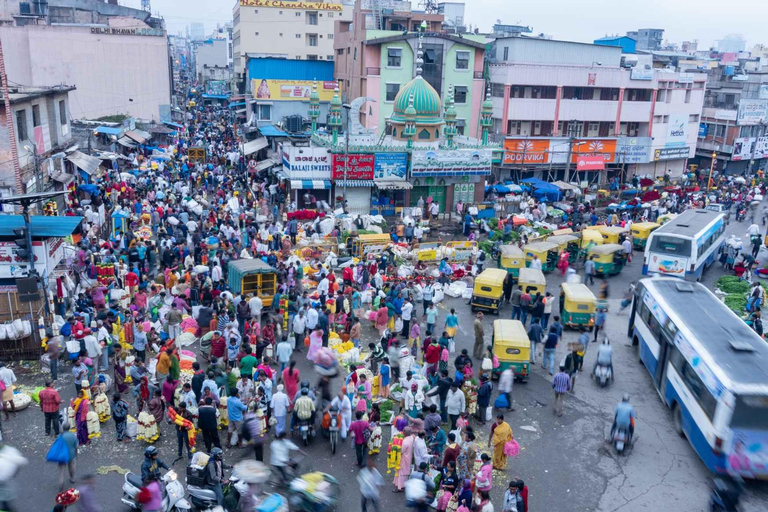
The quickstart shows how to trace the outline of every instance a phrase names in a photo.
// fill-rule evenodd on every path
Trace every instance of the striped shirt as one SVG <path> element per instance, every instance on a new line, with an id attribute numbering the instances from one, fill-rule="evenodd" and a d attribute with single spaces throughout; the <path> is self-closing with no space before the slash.
<path id="1" fill-rule="evenodd" d="M 571 387 L 571 383 L 570 378 L 567 373 L 561 371 L 554 376 L 552 382 L 552 386 L 556 394 L 557 393 L 567 393 Z"/>

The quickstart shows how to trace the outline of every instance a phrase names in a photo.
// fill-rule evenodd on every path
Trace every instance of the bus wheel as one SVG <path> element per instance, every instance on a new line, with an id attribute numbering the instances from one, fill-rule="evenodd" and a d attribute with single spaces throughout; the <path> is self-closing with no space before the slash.
<path id="1" fill-rule="evenodd" d="M 673 414 L 674 428 L 680 437 L 684 437 L 685 435 L 683 429 L 683 424 L 682 411 L 679 405 L 676 403 L 673 409 Z"/>

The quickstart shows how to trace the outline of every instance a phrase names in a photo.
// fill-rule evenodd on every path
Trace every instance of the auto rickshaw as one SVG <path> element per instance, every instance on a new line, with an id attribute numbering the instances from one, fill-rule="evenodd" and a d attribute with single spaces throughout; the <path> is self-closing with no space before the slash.
<path id="1" fill-rule="evenodd" d="M 537 292 L 544 296 L 546 291 L 546 279 L 542 271 L 536 269 L 526 268 L 522 268 L 519 273 L 518 284 L 524 292 L 528 293 L 533 296 L 535 296 Z"/>
<path id="2" fill-rule="evenodd" d="M 594 326 L 594 316 L 596 308 L 596 298 L 586 285 L 581 283 L 561 283 L 560 304 L 560 311 L 563 325 L 574 328 L 584 327 L 592 330 Z"/>
<path id="3" fill-rule="evenodd" d="M 623 251 L 623 247 L 618 244 L 606 244 L 599 246 L 595 246 L 589 250 L 588 257 L 594 261 L 596 274 L 607 276 L 618 274 L 622 269 L 626 263 L 626 256 Z"/>
<path id="4" fill-rule="evenodd" d="M 630 228 L 633 238 L 633 249 L 644 250 L 648 239 L 651 233 L 656 229 L 660 227 L 660 224 L 652 222 L 644 222 L 632 224 Z"/>
<path id="5" fill-rule="evenodd" d="M 547 242 L 553 243 L 557 245 L 557 249 L 558 255 L 565 249 L 569 254 L 569 263 L 574 263 L 577 259 L 579 255 L 579 237 L 571 234 L 564 234 L 560 235 L 552 235 L 547 238 Z"/>
<path id="6" fill-rule="evenodd" d="M 661 215 L 657 218 L 657 220 L 658 224 L 662 225 L 677 217 L 677 214 L 669 213 Z"/>
<path id="7" fill-rule="evenodd" d="M 557 249 L 557 245 L 546 241 L 528 243 L 523 248 L 526 260 L 526 267 L 530 267 L 531 262 L 536 255 L 541 263 L 541 270 L 544 272 L 552 271 L 556 268 L 558 255 Z"/>
<path id="8" fill-rule="evenodd" d="M 507 274 L 506 270 L 490 268 L 485 270 L 476 278 L 470 304 L 472 313 L 477 309 L 482 308 L 494 312 L 498 314 L 503 294 L 504 282 Z"/>
<path id="9" fill-rule="evenodd" d="M 495 320 L 493 326 L 492 342 L 493 352 L 499 362 L 499 366 L 493 370 L 493 375 L 497 376 L 507 368 L 512 367 L 516 380 L 524 381 L 528 379 L 530 362 L 530 342 L 524 325 L 518 320 Z"/>
<path id="10" fill-rule="evenodd" d="M 505 270 L 512 275 L 513 278 L 517 279 L 519 275 L 519 271 L 525 267 L 525 256 L 522 250 L 516 245 L 510 245 L 503 245 L 501 248 L 498 264 L 500 268 Z"/>
<path id="11" fill-rule="evenodd" d="M 602 226 L 597 230 L 603 235 L 604 243 L 611 244 L 618 244 L 622 240 L 622 236 L 627 236 L 629 229 L 618 226 Z"/>

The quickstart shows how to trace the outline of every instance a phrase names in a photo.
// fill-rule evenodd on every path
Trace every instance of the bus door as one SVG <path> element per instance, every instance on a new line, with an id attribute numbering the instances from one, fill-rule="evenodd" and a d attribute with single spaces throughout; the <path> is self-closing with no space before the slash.
<path id="1" fill-rule="evenodd" d="M 660 347 L 659 350 L 659 355 L 657 363 L 656 375 L 654 377 L 655 384 L 661 395 L 663 400 L 665 400 L 664 383 L 666 381 L 667 367 L 673 349 L 672 342 L 669 338 L 666 332 L 662 331 L 659 340 Z"/>

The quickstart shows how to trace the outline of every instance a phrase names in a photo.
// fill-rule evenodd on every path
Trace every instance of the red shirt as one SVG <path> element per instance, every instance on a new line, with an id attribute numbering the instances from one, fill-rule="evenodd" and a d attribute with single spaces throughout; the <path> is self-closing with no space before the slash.
<path id="1" fill-rule="evenodd" d="M 425 360 L 430 364 L 435 364 L 439 362 L 441 349 L 439 345 L 430 344 L 426 350 L 425 356 Z"/>
<path id="2" fill-rule="evenodd" d="M 223 357 L 226 351 L 226 344 L 224 339 L 220 336 L 214 336 L 211 341 L 211 355 L 218 358 Z"/>
<path id="3" fill-rule="evenodd" d="M 137 274 L 133 272 L 128 272 L 126 275 L 126 283 L 130 286 L 136 286 L 139 284 L 139 280 Z"/>
<path id="4" fill-rule="evenodd" d="M 369 423 L 363 420 L 359 420 L 351 423 L 349 430 L 354 434 L 355 444 L 359 445 L 366 443 L 364 435 L 365 430 L 369 428 Z"/>
<path id="5" fill-rule="evenodd" d="M 61 399 L 57 391 L 53 388 L 46 388 L 41 390 L 39 394 L 40 404 L 43 412 L 48 413 L 54 413 L 59 411 L 59 404 L 61 403 Z"/>

